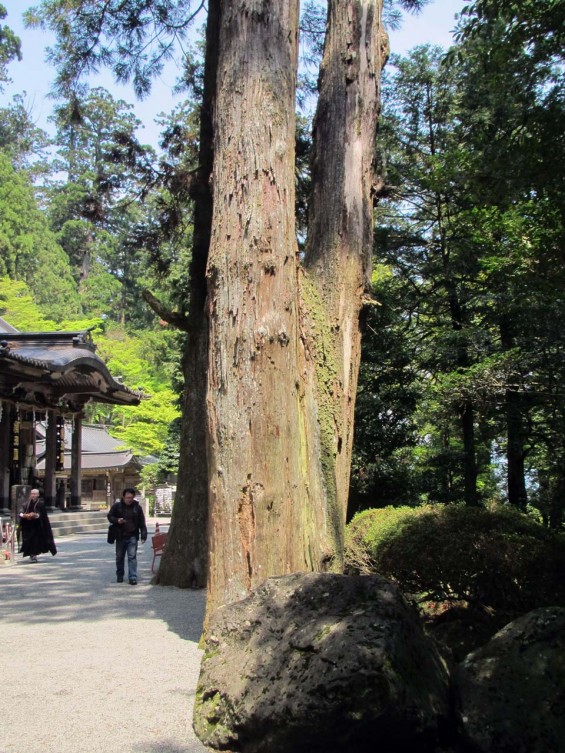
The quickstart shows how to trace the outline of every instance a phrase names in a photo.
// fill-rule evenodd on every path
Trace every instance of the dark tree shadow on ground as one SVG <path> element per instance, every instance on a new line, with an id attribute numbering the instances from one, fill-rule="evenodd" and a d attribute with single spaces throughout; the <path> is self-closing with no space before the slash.
<path id="1" fill-rule="evenodd" d="M 3 567 L 0 571 L 0 608 L 3 620 L 28 624 L 44 624 L 73 621 L 90 622 L 122 617 L 164 620 L 170 630 L 185 640 L 196 642 L 200 641 L 205 605 L 205 592 L 150 585 L 152 552 L 149 544 L 139 548 L 139 586 L 133 587 L 127 583 L 119 584 L 115 582 L 114 548 L 106 544 L 102 537 L 88 535 L 69 539 L 62 538 L 58 540 L 59 553 L 54 557 L 45 554 L 36 565 L 18 556 L 17 564 Z"/>

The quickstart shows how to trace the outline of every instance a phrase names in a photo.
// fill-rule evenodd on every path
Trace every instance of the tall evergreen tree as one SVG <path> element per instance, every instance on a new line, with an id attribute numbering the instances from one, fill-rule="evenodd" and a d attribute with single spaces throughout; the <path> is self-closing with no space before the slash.
<path id="1" fill-rule="evenodd" d="M 14 96 L 12 103 L 6 107 L 0 108 L 0 149 L 10 156 L 13 164 L 17 169 L 27 168 L 29 174 L 34 178 L 47 174 L 50 169 L 48 155 L 48 149 L 51 143 L 47 134 L 43 129 L 36 126 L 21 94 Z"/>
<path id="2" fill-rule="evenodd" d="M 422 344 L 419 351 L 420 366 L 430 389 L 442 400 L 446 412 L 456 417 L 459 447 L 451 457 L 451 462 L 458 465 L 463 482 L 462 495 L 468 505 L 478 503 L 477 477 L 478 473 L 476 440 L 477 422 L 477 406 L 467 390 L 458 388 L 469 369 L 477 361 L 479 336 L 474 318 L 474 283 L 479 271 L 477 250 L 461 232 L 461 216 L 464 209 L 461 189 L 466 157 L 461 149 L 456 107 L 456 76 L 442 65 L 443 51 L 438 48 L 421 47 L 413 51 L 407 59 L 394 59 L 395 68 L 387 85 L 386 117 L 381 139 L 382 159 L 386 166 L 389 198 L 383 203 L 380 218 L 383 228 L 380 255 L 406 283 L 406 306 L 421 332 Z M 444 446 L 451 446 L 448 435 L 456 427 L 444 428 Z M 452 485 L 446 478 L 444 494 L 453 495 Z"/>
<path id="3" fill-rule="evenodd" d="M 564 4 L 559 2 L 516 3 L 511 0 L 495 4 L 489 0 L 482 0 L 469 7 L 460 22 L 457 64 L 461 70 L 461 105 L 468 127 L 465 139 L 473 159 L 473 167 L 478 180 L 469 186 L 472 200 L 478 208 L 485 252 L 486 317 L 499 332 L 499 344 L 508 364 L 504 400 L 509 502 L 523 508 L 527 502 L 526 475 L 552 481 L 539 484 L 535 497 L 553 496 L 552 508 L 560 493 L 542 491 L 561 487 L 559 467 L 562 450 L 551 427 L 559 410 L 554 378 L 561 372 L 560 355 L 563 351 L 563 336 L 553 324 L 562 316 L 565 181 L 562 173 L 551 166 L 565 158 L 565 143 L 562 126 L 565 113 L 565 79 L 562 66 Z M 556 355 L 551 376 L 546 370 L 548 352 Z M 546 471 L 549 454 L 557 461 Z M 543 415 L 549 417 L 545 428 L 539 418 Z"/>
<path id="4" fill-rule="evenodd" d="M 21 41 L 7 24 L 0 27 L 0 93 L 4 88 L 4 84 L 9 81 L 7 69 L 10 62 L 14 60 L 21 60 Z M 4 20 L 7 16 L 6 8 L 0 4 L 0 21 Z"/>
<path id="5" fill-rule="evenodd" d="M 246 2 L 209 3 L 199 161 L 195 187 L 195 207 L 186 359 L 187 392 L 180 458 L 198 478 L 181 477 L 187 493 L 173 522 L 163 570 L 177 558 L 177 564 L 169 570 L 169 582 L 202 584 L 206 567 L 201 560 L 207 549 L 202 522 L 210 519 L 210 606 L 238 598 L 267 575 L 299 569 L 340 569 L 352 440 L 352 423 L 360 348 L 359 315 L 365 303 L 372 237 L 373 145 L 378 108 L 378 84 L 388 48 L 380 20 L 380 2 L 330 3 L 317 116 L 314 131 L 314 161 L 308 235 L 303 265 L 297 254 L 294 208 L 294 105 L 297 57 L 298 3 L 282 0 L 249 9 Z M 120 78 L 132 77 L 138 90 L 144 92 L 145 63 L 164 49 L 162 44 L 140 51 L 155 32 L 154 20 L 138 2 L 107 2 L 103 16 L 86 0 L 70 7 L 59 0 L 48 0 L 37 15 L 56 29 L 60 38 L 54 53 L 63 87 L 90 65 L 109 60 Z M 185 30 L 191 19 L 185 3 L 159 2 L 159 15 L 165 20 L 158 30 L 170 39 Z M 190 519 L 199 530 L 200 544 L 191 545 Z"/>
<path id="6" fill-rule="evenodd" d="M 58 321 L 81 313 L 81 304 L 77 289 L 66 254 L 57 241 L 36 201 L 34 191 L 28 176 L 24 171 L 16 171 L 7 155 L 0 151 L 0 274 L 8 275 L 12 279 L 26 282 L 45 316 Z"/>
<path id="7" fill-rule="evenodd" d="M 446 459 L 443 500 L 461 496 L 455 471 L 459 449 L 453 438 L 451 417 L 459 414 L 459 437 L 467 440 L 462 448 L 468 501 L 474 475 L 468 448 L 474 445 L 476 472 L 486 471 L 495 446 L 502 450 L 507 471 L 507 495 L 511 505 L 526 507 L 528 481 L 533 500 L 555 526 L 561 518 L 560 493 L 561 483 L 560 411 L 556 385 L 562 377 L 563 336 L 556 324 L 562 318 L 563 260 L 563 174 L 550 167 L 563 153 L 563 74 L 560 66 L 559 29 L 549 33 L 553 3 L 537 4 L 530 29 L 520 8 L 512 4 L 477 3 L 466 10 L 459 42 L 444 61 L 441 54 L 418 49 L 393 72 L 382 137 L 387 173 L 386 201 L 380 211 L 380 259 L 386 260 L 404 291 L 404 316 L 421 347 L 415 351 L 415 363 L 428 389 L 414 416 L 425 448 L 437 436 L 438 462 Z M 466 406 L 468 424 L 465 430 L 460 409 Z M 478 493 L 489 477 L 478 475 Z M 541 26 L 549 32 L 544 40 L 539 33 Z"/>
<path id="8" fill-rule="evenodd" d="M 141 217 L 138 203 L 143 187 L 143 177 L 151 172 L 153 154 L 151 149 L 141 146 L 136 137 L 136 129 L 141 125 L 132 112 L 132 107 L 121 100 L 116 101 L 105 89 L 96 88 L 81 96 L 73 96 L 64 104 L 58 106 L 52 119 L 57 128 L 58 159 L 53 167 L 66 178 L 53 186 L 49 203 L 51 223 L 68 255 L 80 284 L 89 313 L 100 313 L 103 309 L 115 319 L 125 319 L 127 311 L 132 319 L 141 295 L 139 278 L 143 270 L 142 255 L 128 243 L 131 228 Z"/>

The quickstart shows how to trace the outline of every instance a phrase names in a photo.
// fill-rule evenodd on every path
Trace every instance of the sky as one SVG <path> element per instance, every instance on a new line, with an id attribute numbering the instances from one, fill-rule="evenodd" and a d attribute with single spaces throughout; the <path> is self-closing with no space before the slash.
<path id="1" fill-rule="evenodd" d="M 53 102 L 48 95 L 54 75 L 53 69 L 45 63 L 45 47 L 49 43 L 47 35 L 42 31 L 24 29 L 21 15 L 28 7 L 40 3 L 27 0 L 0 0 L 9 14 L 3 23 L 11 27 L 21 38 L 23 61 L 10 64 L 9 73 L 13 81 L 0 96 L 0 107 L 8 104 L 14 94 L 25 92 L 25 103 L 37 125 L 46 130 L 52 130 L 46 121 L 52 110 Z M 455 14 L 461 10 L 467 0 L 432 0 L 418 16 L 405 14 L 401 30 L 390 32 L 391 49 L 393 53 L 404 54 L 416 45 L 430 43 L 448 47 L 451 42 L 451 32 L 455 25 Z M 135 113 L 145 126 L 138 135 L 141 141 L 157 146 L 159 131 L 153 120 L 160 112 L 169 112 L 177 101 L 171 93 L 175 82 L 175 67 L 170 65 L 154 83 L 151 96 L 142 102 L 136 101 L 131 89 L 114 83 L 109 73 L 105 72 L 89 82 L 91 86 L 104 86 L 116 97 L 135 104 Z"/>

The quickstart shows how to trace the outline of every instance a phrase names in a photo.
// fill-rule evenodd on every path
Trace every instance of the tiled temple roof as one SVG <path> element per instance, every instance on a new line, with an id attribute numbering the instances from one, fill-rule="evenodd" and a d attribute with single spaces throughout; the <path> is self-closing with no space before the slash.
<path id="1" fill-rule="evenodd" d="M 78 410 L 88 401 L 126 405 L 137 405 L 143 397 L 141 392 L 129 389 L 112 376 L 103 361 L 97 354 L 89 330 L 68 332 L 49 332 L 29 333 L 0 331 L 0 398 L 36 407 L 57 407 L 71 411 Z"/>

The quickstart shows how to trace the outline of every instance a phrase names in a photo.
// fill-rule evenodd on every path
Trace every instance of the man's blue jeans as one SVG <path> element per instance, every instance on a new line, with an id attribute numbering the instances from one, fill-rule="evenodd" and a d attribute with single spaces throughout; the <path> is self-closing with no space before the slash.
<path id="1" fill-rule="evenodd" d="M 138 547 L 137 537 L 135 536 L 125 537 L 120 540 L 116 540 L 116 574 L 118 578 L 123 578 L 124 574 L 125 556 L 127 551 L 128 561 L 128 580 L 137 580 L 137 545 Z"/>

